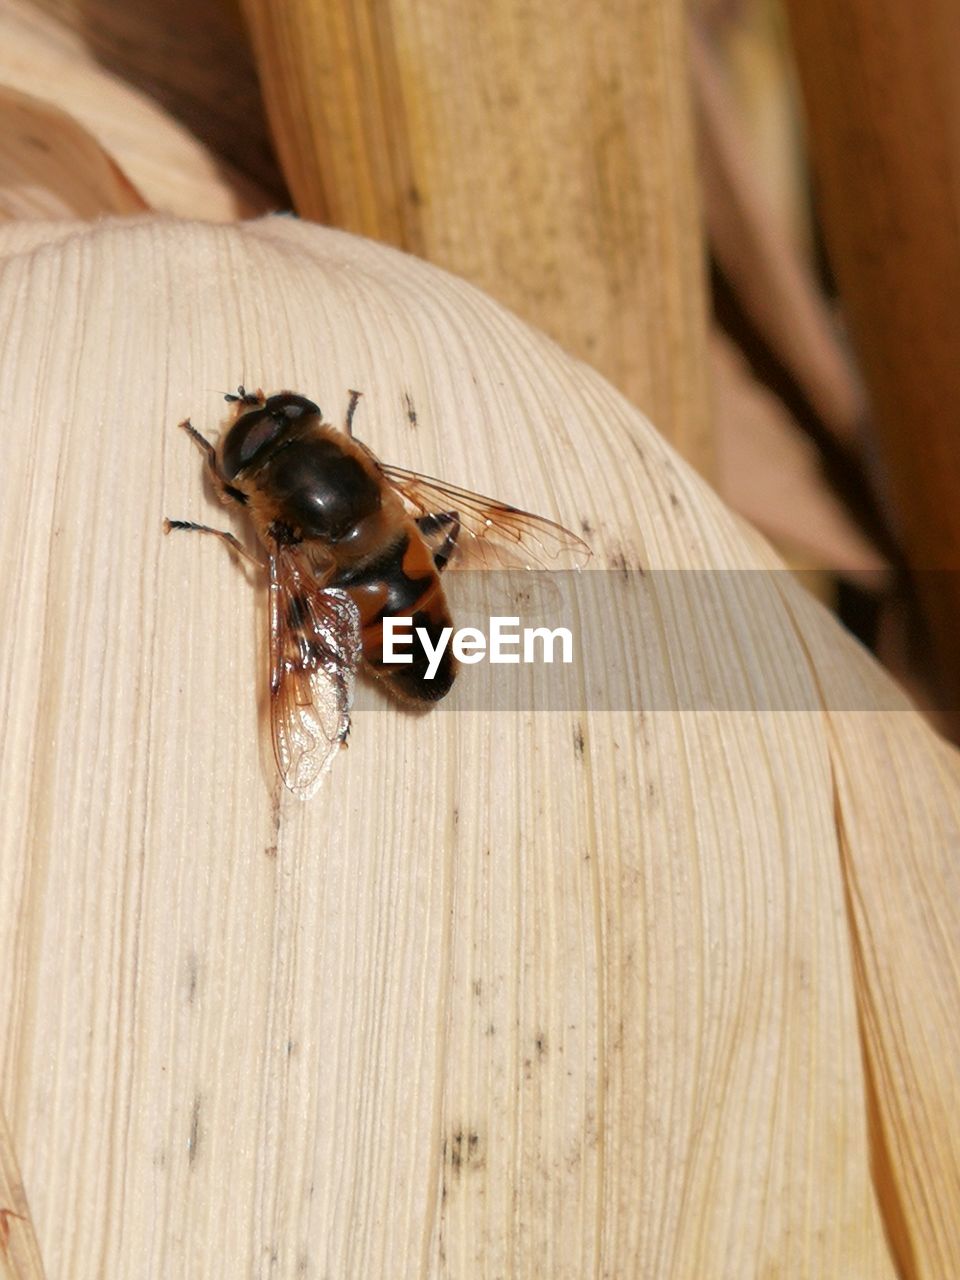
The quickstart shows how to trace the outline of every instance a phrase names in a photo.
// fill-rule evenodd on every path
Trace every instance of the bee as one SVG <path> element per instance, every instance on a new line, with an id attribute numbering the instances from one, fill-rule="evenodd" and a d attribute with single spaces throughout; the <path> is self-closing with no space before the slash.
<path id="1" fill-rule="evenodd" d="M 267 572 L 269 584 L 270 709 L 274 754 L 285 786 L 304 799 L 312 796 L 348 733 L 355 675 L 361 663 L 403 701 L 423 706 L 447 695 L 456 677 L 456 662 L 448 647 L 428 680 L 429 657 L 419 635 L 424 631 L 435 651 L 442 630 L 453 625 L 440 575 L 454 563 L 485 567 L 581 567 L 592 553 L 579 537 L 550 520 L 382 462 L 353 435 L 353 418 L 361 393 L 351 392 L 343 429 L 326 422 L 317 404 L 296 392 L 250 393 L 243 386 L 225 398 L 234 408 L 216 447 L 186 420 L 179 424 L 203 452 L 212 482 L 222 502 L 244 508 L 267 555 L 265 563 L 252 556 L 232 533 L 189 521 L 165 520 L 164 530 L 189 529 L 213 534 Z M 384 660 L 384 620 L 390 616 L 414 619 L 406 663 Z"/>

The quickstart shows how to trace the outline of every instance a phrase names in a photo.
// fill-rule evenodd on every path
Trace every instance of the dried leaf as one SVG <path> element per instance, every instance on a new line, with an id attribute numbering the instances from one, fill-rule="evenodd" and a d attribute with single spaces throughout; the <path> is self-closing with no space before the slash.
<path id="1" fill-rule="evenodd" d="M 752 167 L 743 128 L 705 35 L 694 25 L 691 44 L 699 124 L 706 221 L 712 250 L 749 318 L 804 393 L 823 426 L 840 444 L 855 445 L 865 412 L 863 387 L 846 350 L 841 346 L 836 323 L 816 285 L 811 272 L 788 235 Z"/>
<path id="2" fill-rule="evenodd" d="M 29 0 L 31 8 L 52 18 L 49 27 L 66 45 L 82 50 L 84 56 L 157 103 L 215 155 L 226 161 L 230 178 L 251 208 L 263 210 L 288 204 L 273 153 L 261 103 L 257 74 L 238 5 L 220 0 L 154 0 L 148 5 L 119 3 L 115 0 Z"/>
<path id="3" fill-rule="evenodd" d="M 569 7 L 561 24 L 551 1 L 425 7 L 417 0 L 398 0 L 386 7 L 343 0 L 242 0 L 280 161 L 298 214 L 404 248 L 475 283 L 603 373 L 632 400 L 656 415 L 661 429 L 705 475 L 713 464 L 706 354 L 706 285 L 685 51 L 685 14 L 681 6 Z"/>
<path id="4" fill-rule="evenodd" d="M 0 1113 L 0 1276 L 5 1280 L 43 1280 L 43 1266 L 15 1156 L 12 1140 L 2 1113 Z"/>
<path id="5" fill-rule="evenodd" d="M 56 1276 L 254 1274 L 268 1257 L 278 1274 L 402 1275 L 892 1276 L 913 1256 L 934 1276 L 956 1273 L 958 1116 L 948 1104 L 957 1047 L 956 893 L 948 890 L 960 792 L 956 758 L 902 703 L 888 680 L 778 569 L 771 555 L 608 384 L 465 284 L 402 254 L 334 232 L 279 217 L 238 228 L 144 220 L 57 231 L 53 246 L 12 250 L 0 259 L 0 314 L 7 338 L 0 393 L 10 413 L 0 483 L 0 619 L 1 967 L 6 1093 L 47 1268 Z M 265 600 L 214 538 L 161 537 L 163 515 L 227 521 L 203 489 L 199 459 L 174 424 L 185 415 L 212 434 L 224 410 L 221 393 L 239 383 L 305 390 L 337 420 L 353 387 L 364 391 L 355 429 L 380 456 L 505 498 L 589 531 L 598 567 L 580 580 L 576 699 L 551 711 L 471 708 L 481 669 L 429 715 L 415 717 L 368 688 L 327 787 L 306 805 L 280 793 L 257 705 L 264 692 Z"/>
<path id="6" fill-rule="evenodd" d="M 889 584 L 889 567 L 881 553 L 860 530 L 824 478 L 815 446 L 801 434 L 787 412 L 772 394 L 752 378 L 736 348 L 718 331 L 713 334 L 711 349 L 714 376 L 718 475 L 718 488 L 729 503 L 779 545 L 797 552 L 808 567 L 817 567 L 861 582 L 877 592 Z"/>
<path id="7" fill-rule="evenodd" d="M 231 220 L 246 213 L 266 209 L 270 203 L 147 97 L 130 84 L 124 83 L 97 64 L 79 33 L 72 32 L 24 0 L 5 0 L 0 18 L 0 83 L 62 109 L 96 139 L 153 209 L 211 220 Z"/>
<path id="8" fill-rule="evenodd" d="M 146 211 L 147 205 L 98 143 L 64 112 L 16 90 L 0 87 L 0 219 L 23 219 L 90 218 L 111 213 L 128 214 Z"/>

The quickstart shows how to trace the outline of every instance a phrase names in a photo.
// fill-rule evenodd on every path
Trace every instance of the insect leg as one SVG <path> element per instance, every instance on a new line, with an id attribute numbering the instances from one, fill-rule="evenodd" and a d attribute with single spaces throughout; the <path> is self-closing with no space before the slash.
<path id="1" fill-rule="evenodd" d="M 177 425 L 184 430 L 204 453 L 209 467 L 215 474 L 219 475 L 216 464 L 216 454 L 214 446 L 196 429 L 192 425 L 188 417 Z"/>
<path id="2" fill-rule="evenodd" d="M 190 437 L 204 453 L 208 469 L 211 474 L 215 489 L 223 502 L 228 503 L 232 501 L 242 505 L 246 505 L 247 499 L 243 492 L 227 482 L 219 470 L 214 446 L 198 431 L 193 426 L 189 419 L 185 419 L 179 425 Z"/>
<path id="3" fill-rule="evenodd" d="M 184 430 L 197 445 L 205 455 L 207 466 L 213 478 L 215 487 L 223 500 L 227 500 L 223 496 L 228 487 L 218 468 L 215 448 L 192 424 L 189 418 L 179 424 L 180 428 Z"/>
<path id="4" fill-rule="evenodd" d="M 193 522 L 164 518 L 164 534 L 174 530 L 189 530 L 209 533 L 218 537 L 226 543 L 233 551 L 246 559 L 260 569 L 266 568 L 266 565 L 246 549 L 232 533 L 201 524 Z"/>
<path id="5" fill-rule="evenodd" d="M 416 524 L 432 552 L 435 566 L 439 572 L 444 569 L 456 548 L 461 529 L 461 520 L 458 512 L 450 511 L 434 514 L 429 514 L 416 518 Z"/>
<path id="6" fill-rule="evenodd" d="M 349 390 L 349 401 L 345 421 L 345 428 L 347 435 L 352 438 L 353 434 L 353 419 L 359 401 L 363 393 L 356 390 Z"/>

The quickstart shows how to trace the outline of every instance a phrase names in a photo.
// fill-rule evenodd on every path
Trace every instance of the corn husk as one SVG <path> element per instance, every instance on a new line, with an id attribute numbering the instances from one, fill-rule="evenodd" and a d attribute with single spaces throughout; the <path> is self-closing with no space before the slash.
<path id="1" fill-rule="evenodd" d="M 713 465 L 706 343 L 707 296 L 688 79 L 684 6 L 675 0 L 655 6 L 626 3 L 593 8 L 543 2 L 426 7 L 400 0 L 385 6 L 328 0 L 240 0 L 260 72 L 264 102 L 294 207 L 300 215 L 395 245 L 468 279 L 589 363 L 658 421 L 661 430 L 704 475 Z"/>
<path id="2" fill-rule="evenodd" d="M 72 217 L 91 218 L 107 213 L 132 214 L 146 211 L 147 204 L 107 153 L 69 115 L 43 101 L 11 89 L 0 87 L 0 171 L 4 175 L 0 194 L 0 218 L 7 220 L 53 220 Z"/>
<path id="3" fill-rule="evenodd" d="M 110 73 L 95 57 L 85 39 L 82 20 L 75 31 L 25 0 L 4 0 L 0 46 L 0 84 L 65 112 L 105 153 L 150 207 L 178 215 L 225 221 L 273 207 L 273 202 L 163 109 L 136 86 Z M 65 176 L 69 187 L 82 180 L 82 170 Z M 104 212 L 123 212 L 114 205 Z M 4 182 L 11 177 L 4 166 Z M 39 135 L 47 141 L 45 128 Z"/>
<path id="4" fill-rule="evenodd" d="M 152 219 L 0 230 L 0 310 L 5 338 L 0 400 L 8 408 L 0 482 L 2 818 L 0 824 L 3 1099 L 47 1273 L 62 1277 L 278 1274 L 356 1276 L 945 1276 L 960 1270 L 956 868 L 960 782 L 957 761 L 861 650 L 777 568 L 776 559 L 607 383 L 469 286 L 411 258 L 344 234 L 277 218 L 232 228 Z M 582 600 L 619 572 L 633 584 L 602 640 L 607 663 L 581 669 L 583 704 L 552 711 L 471 708 L 466 677 L 441 709 L 416 717 L 369 689 L 325 788 L 306 805 L 279 789 L 264 725 L 266 619 L 263 587 L 212 539 L 161 535 L 164 515 L 225 524 L 178 419 L 215 435 L 227 390 L 239 383 L 310 393 L 337 421 L 351 387 L 363 390 L 356 431 L 380 456 L 590 529 L 595 555 Z M 585 607 L 577 625 L 596 644 L 596 613 Z"/>

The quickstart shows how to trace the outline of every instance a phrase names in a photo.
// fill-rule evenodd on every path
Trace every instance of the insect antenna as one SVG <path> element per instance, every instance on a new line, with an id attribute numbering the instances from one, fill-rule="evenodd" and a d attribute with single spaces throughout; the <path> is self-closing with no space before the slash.
<path id="1" fill-rule="evenodd" d="M 252 406 L 259 405 L 262 399 L 262 393 L 252 393 L 247 391 L 243 384 L 239 384 L 236 394 L 232 392 L 222 393 L 224 400 L 230 403 L 241 402 Z"/>

